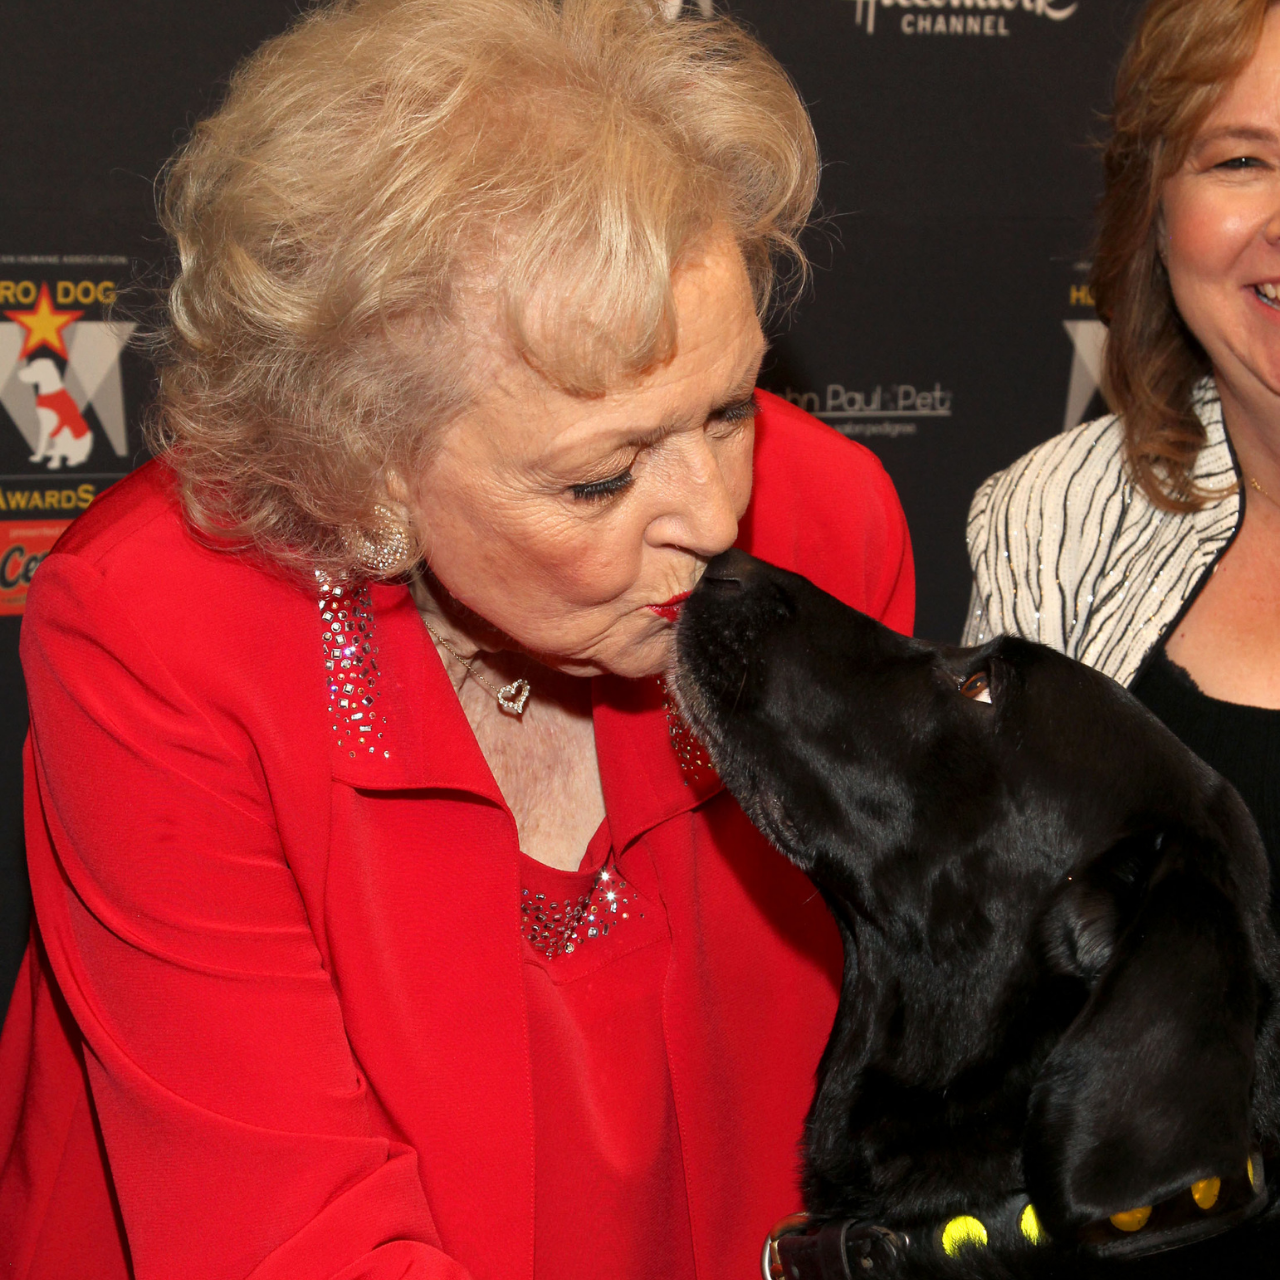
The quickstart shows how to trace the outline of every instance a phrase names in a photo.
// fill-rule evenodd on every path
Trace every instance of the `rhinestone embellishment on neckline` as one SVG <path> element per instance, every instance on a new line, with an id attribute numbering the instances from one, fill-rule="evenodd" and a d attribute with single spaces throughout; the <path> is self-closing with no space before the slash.
<path id="1" fill-rule="evenodd" d="M 659 677 L 663 693 L 663 702 L 671 745 L 680 767 L 683 781 L 686 786 L 699 782 L 717 778 L 716 770 L 703 744 L 697 738 L 677 707 L 674 697 L 665 681 Z"/>
<path id="2" fill-rule="evenodd" d="M 317 573 L 320 615 L 323 627 L 323 652 L 330 721 L 340 744 L 352 759 L 362 753 L 389 759 L 390 753 L 383 745 L 385 717 L 376 707 L 381 696 L 375 623 L 368 585 L 354 586 L 334 583 Z"/>
<path id="3" fill-rule="evenodd" d="M 550 959 L 563 954 L 570 954 L 586 941 L 605 936 L 622 921 L 629 919 L 634 908 L 626 881 L 608 863 L 598 871 L 589 891 L 574 898 L 566 896 L 563 901 L 549 900 L 548 895 L 523 888 L 521 898 L 521 933 L 534 948 Z"/>

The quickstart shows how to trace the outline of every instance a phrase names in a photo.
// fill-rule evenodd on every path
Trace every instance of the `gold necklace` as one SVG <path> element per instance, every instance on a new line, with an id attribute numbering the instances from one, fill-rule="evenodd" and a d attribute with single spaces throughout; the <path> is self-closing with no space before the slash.
<path id="1" fill-rule="evenodd" d="M 1275 505 L 1280 506 L 1280 502 L 1263 487 L 1252 475 L 1249 479 L 1250 485 L 1265 498 Z"/>
<path id="2" fill-rule="evenodd" d="M 454 650 L 452 646 L 424 620 L 424 625 L 435 642 L 440 645 L 462 665 L 475 679 L 495 696 L 501 709 L 517 717 L 522 715 L 531 692 L 531 687 L 527 679 L 520 678 L 500 687 L 496 686 L 475 669 L 473 662 L 464 658 Z"/>

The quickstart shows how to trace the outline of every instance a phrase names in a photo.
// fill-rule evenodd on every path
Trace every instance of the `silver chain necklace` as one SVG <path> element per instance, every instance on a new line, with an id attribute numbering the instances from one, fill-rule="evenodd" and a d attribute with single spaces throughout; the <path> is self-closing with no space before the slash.
<path id="1" fill-rule="evenodd" d="M 473 662 L 464 658 L 423 619 L 424 624 L 433 640 L 442 647 L 453 657 L 482 685 L 493 694 L 502 710 L 517 717 L 522 715 L 531 693 L 531 686 L 527 679 L 519 678 L 501 687 L 497 686 L 487 679 L 474 667 Z"/>

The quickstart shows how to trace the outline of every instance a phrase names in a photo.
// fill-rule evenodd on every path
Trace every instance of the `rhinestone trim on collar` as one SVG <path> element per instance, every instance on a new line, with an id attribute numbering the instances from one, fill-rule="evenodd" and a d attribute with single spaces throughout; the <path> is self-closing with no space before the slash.
<path id="1" fill-rule="evenodd" d="M 683 782 L 687 786 L 717 778 L 715 768 L 704 746 L 696 737 L 687 722 L 680 713 L 673 696 L 664 679 L 659 678 L 663 693 L 663 702 L 671 745 L 680 767 Z"/>
<path id="2" fill-rule="evenodd" d="M 331 725 L 341 747 L 354 759 L 358 752 L 389 758 L 390 752 L 382 746 L 385 717 L 376 707 L 381 695 L 375 623 L 368 586 L 336 584 L 318 572 L 319 607 L 323 628 L 323 652 Z"/>
<path id="3" fill-rule="evenodd" d="M 551 959 L 561 954 L 570 954 L 585 941 L 605 936 L 621 921 L 629 919 L 633 906 L 627 884 L 607 863 L 597 873 L 590 890 L 574 899 L 566 897 L 564 901 L 548 901 L 548 895 L 523 888 L 521 898 L 521 932 L 534 948 Z"/>

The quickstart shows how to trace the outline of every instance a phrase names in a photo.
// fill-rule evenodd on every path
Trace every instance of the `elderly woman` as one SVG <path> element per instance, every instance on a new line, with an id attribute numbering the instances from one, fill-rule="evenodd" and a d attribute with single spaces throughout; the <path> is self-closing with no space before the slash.
<path id="1" fill-rule="evenodd" d="M 913 577 L 904 523 L 890 483 L 870 455 L 755 387 L 775 259 L 791 251 L 814 195 L 816 156 L 805 112 L 782 71 L 727 21 L 670 21 L 641 0 L 367 0 L 319 9 L 250 60 L 167 174 L 165 213 L 180 254 L 157 420 L 161 456 L 110 491 L 62 540 L 33 583 L 23 642 L 33 724 L 27 755 L 28 842 L 38 924 L 0 1046 L 0 1270 L 12 1277 L 538 1277 L 748 1277 L 767 1228 L 798 1205 L 797 1142 L 833 1009 L 841 959 L 837 932 L 812 887 L 757 835 L 705 765 L 662 690 L 680 604 L 710 558 L 737 542 L 901 629 L 910 628 Z"/>
<path id="2" fill-rule="evenodd" d="M 984 484 L 974 499 L 968 528 L 975 591 L 965 639 L 972 644 L 1005 630 L 1045 642 L 1117 678 L 1238 789 L 1256 818 L 1276 870 L 1280 872 L 1280 6 L 1269 0 L 1152 0 L 1143 13 L 1119 74 L 1094 281 L 1099 312 L 1109 323 L 1106 388 L 1117 413 L 1051 440 Z"/>

